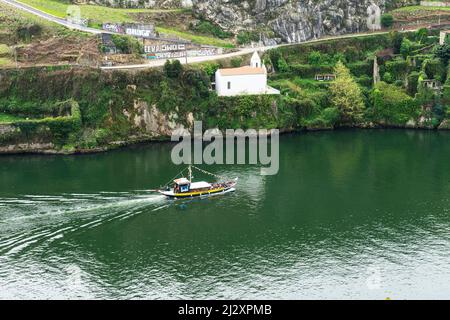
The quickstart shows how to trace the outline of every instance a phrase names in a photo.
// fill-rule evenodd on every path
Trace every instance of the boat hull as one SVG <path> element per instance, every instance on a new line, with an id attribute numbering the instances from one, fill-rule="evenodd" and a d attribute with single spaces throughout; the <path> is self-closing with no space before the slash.
<path id="1" fill-rule="evenodd" d="M 222 188 L 214 189 L 206 191 L 193 192 L 183 193 L 173 193 L 173 191 L 159 191 L 160 194 L 164 195 L 169 198 L 174 199 L 182 199 L 200 197 L 206 197 L 216 195 L 223 194 L 236 191 L 237 190 L 233 187 L 229 187 L 225 188 Z"/>

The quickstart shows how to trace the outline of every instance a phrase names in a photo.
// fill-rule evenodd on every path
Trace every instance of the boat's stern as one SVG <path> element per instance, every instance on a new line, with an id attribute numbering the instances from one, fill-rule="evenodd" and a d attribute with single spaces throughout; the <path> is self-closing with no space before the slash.
<path id="1" fill-rule="evenodd" d="M 159 193 L 165 196 L 170 197 L 175 197 L 175 192 L 174 194 L 173 190 L 158 190 L 158 194 Z"/>

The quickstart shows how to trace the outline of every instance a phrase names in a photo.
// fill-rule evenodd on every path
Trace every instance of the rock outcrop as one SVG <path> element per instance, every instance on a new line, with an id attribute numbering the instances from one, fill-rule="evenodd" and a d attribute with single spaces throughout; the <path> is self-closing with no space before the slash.
<path id="1" fill-rule="evenodd" d="M 240 1 L 230 0 L 88 0 L 74 0 L 116 7 L 173 8 L 193 8 L 193 12 L 197 17 L 214 22 L 225 30 L 236 33 L 243 30 L 253 32 L 261 36 L 262 40 L 268 44 L 274 44 L 274 41 L 291 43 L 304 41 L 327 35 L 336 35 L 367 30 L 369 16 L 380 9 L 374 10 L 374 4 L 380 8 L 382 12 L 393 8 L 411 4 L 418 4 L 419 0 L 246 0 Z M 370 21 L 376 21 L 379 25 L 379 18 L 372 17 Z"/>
<path id="2" fill-rule="evenodd" d="M 165 9 L 180 8 L 191 8 L 193 4 L 191 0 L 73 0 L 74 3 L 85 3 L 101 5 L 109 6 L 114 7 L 137 8 L 161 8 Z"/>
<path id="3" fill-rule="evenodd" d="M 443 121 L 442 122 L 439 126 L 438 129 L 441 130 L 450 130 L 450 120 L 448 119 L 447 119 Z"/>
<path id="4" fill-rule="evenodd" d="M 369 8 L 375 3 L 384 13 L 386 6 L 395 7 L 399 1 L 393 0 L 255 0 L 251 1 L 209 0 L 194 0 L 194 12 L 199 15 L 220 25 L 223 29 L 237 33 L 242 30 L 251 30 L 268 35 L 272 34 L 281 41 L 291 43 L 304 41 L 326 35 L 336 35 L 367 30 L 367 21 L 369 17 Z M 415 3 L 415 0 L 404 0 L 399 4 L 410 3 Z"/>
<path id="5" fill-rule="evenodd" d="M 149 106 L 145 101 L 139 100 L 135 100 L 132 112 L 128 111 L 124 108 L 123 112 L 124 114 L 137 130 L 141 132 L 142 134 L 157 138 L 165 137 L 169 137 L 173 134 L 180 134 L 191 131 L 194 122 L 194 118 L 192 113 L 187 114 L 186 119 L 180 119 L 177 113 L 173 112 L 166 114 L 162 113 L 157 107 L 156 105 Z M 182 124 L 183 123 L 187 123 L 187 128 Z"/>

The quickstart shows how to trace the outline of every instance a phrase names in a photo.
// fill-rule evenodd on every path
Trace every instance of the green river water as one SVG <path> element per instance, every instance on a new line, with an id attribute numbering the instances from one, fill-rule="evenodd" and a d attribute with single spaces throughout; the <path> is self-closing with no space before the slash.
<path id="1" fill-rule="evenodd" d="M 194 298 L 303 299 L 310 298 L 341 299 L 350 298 L 361 299 L 450 298 L 450 132 L 391 130 L 345 131 L 284 135 L 280 139 L 280 173 L 275 176 L 260 176 L 258 166 L 243 165 L 202 167 L 217 174 L 239 178 L 237 192 L 202 200 L 171 202 L 145 191 L 165 183 L 181 169 L 170 162 L 171 144 L 146 144 L 101 154 L 77 156 L 0 156 L 0 299 L 14 298 L 161 299 Z"/>

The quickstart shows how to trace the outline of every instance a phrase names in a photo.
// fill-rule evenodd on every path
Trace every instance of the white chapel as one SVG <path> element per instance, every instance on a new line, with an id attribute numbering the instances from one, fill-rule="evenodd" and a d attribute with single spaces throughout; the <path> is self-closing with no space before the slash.
<path id="1" fill-rule="evenodd" d="M 257 52 L 255 51 L 251 59 L 250 66 L 246 66 L 237 68 L 220 69 L 215 73 L 216 91 L 219 96 L 257 95 L 264 94 L 280 94 L 279 90 L 267 86 L 267 70 Z"/>

